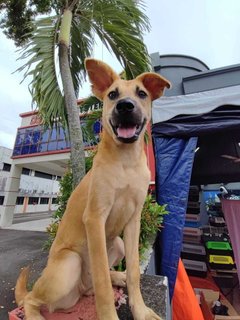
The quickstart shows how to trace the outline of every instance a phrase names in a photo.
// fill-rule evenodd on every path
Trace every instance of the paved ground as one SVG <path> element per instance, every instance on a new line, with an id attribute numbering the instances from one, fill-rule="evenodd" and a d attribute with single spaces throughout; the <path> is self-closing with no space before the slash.
<path id="1" fill-rule="evenodd" d="M 52 214 L 50 211 L 50 213 L 46 212 L 42 213 L 43 212 L 39 213 L 35 213 L 19 214 L 15 215 L 13 221 L 13 225 L 20 223 L 32 221 L 35 221 L 44 219 L 51 218 Z"/>
<path id="2" fill-rule="evenodd" d="M 48 252 L 43 250 L 44 244 L 48 237 L 47 233 L 45 232 L 46 228 L 50 221 L 49 216 L 46 220 L 46 215 L 36 216 L 34 221 L 24 220 L 15 222 L 11 227 L 11 229 L 0 229 L 0 320 L 8 320 L 8 311 L 12 310 L 16 307 L 14 299 L 14 288 L 20 269 L 25 266 L 30 265 L 31 269 L 30 284 L 37 278 L 44 267 L 46 263 Z"/>

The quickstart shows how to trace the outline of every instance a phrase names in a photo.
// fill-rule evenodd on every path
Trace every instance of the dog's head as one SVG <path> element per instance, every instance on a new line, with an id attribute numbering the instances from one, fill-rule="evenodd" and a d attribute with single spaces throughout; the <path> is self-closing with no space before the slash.
<path id="1" fill-rule="evenodd" d="M 170 82 L 156 73 L 144 73 L 132 80 L 122 80 L 119 75 L 112 70 L 108 65 L 98 60 L 92 59 L 86 59 L 85 64 L 92 87 L 93 94 L 98 98 L 103 101 L 103 116 L 102 120 L 104 129 L 113 136 L 116 141 L 123 143 L 132 143 L 138 140 L 139 136 L 143 133 L 147 123 L 150 119 L 151 115 L 151 102 L 162 95 L 165 87 L 170 88 Z"/>

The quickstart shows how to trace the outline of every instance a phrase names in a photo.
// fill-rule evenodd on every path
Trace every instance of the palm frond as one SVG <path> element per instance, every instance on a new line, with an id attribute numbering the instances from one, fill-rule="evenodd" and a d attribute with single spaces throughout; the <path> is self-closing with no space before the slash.
<path id="1" fill-rule="evenodd" d="M 94 3 L 93 20 L 93 28 L 109 51 L 112 51 L 125 69 L 128 80 L 143 72 L 150 70 L 150 59 L 143 41 L 142 33 L 149 30 L 149 24 L 148 19 L 144 13 L 140 9 L 142 2 L 138 0 L 138 6 L 136 5 L 136 1 L 130 0 L 119 0 L 111 1 L 105 0 L 107 1 L 98 1 Z"/>
<path id="2" fill-rule="evenodd" d="M 24 78 L 31 76 L 32 80 L 29 86 L 33 102 L 37 107 L 42 118 L 43 122 L 46 126 L 51 126 L 58 120 L 60 120 L 63 126 L 67 127 L 67 117 L 66 110 L 64 106 L 64 98 L 59 85 L 58 80 L 55 59 L 57 40 L 57 36 L 59 28 L 60 18 L 57 16 L 36 20 L 34 23 L 34 29 L 30 40 L 27 46 L 25 46 L 20 57 L 20 59 L 28 60 L 17 71 L 24 71 L 25 69 Z"/>

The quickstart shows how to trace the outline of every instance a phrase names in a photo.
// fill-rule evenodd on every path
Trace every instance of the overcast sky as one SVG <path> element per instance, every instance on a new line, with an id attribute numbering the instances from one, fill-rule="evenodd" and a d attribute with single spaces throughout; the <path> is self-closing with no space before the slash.
<path id="1" fill-rule="evenodd" d="M 145 0 L 146 6 L 146 13 L 150 20 L 151 26 L 151 32 L 144 37 L 149 53 L 158 52 L 161 54 L 184 54 L 193 56 L 203 61 L 212 69 L 229 65 L 240 63 L 240 0 L 149 0 Z M 31 111 L 31 97 L 28 90 L 27 83 L 19 84 L 22 79 L 22 74 L 16 73 L 12 74 L 22 63 L 16 61 L 19 56 L 12 41 L 8 40 L 0 31 L 0 131 L 0 146 L 12 148 L 15 140 L 16 130 L 20 125 L 19 113 Z M 101 47 L 94 50 L 94 57 L 105 61 L 115 67 L 116 71 L 120 72 L 121 68 L 114 58 L 109 55 L 105 49 Z M 89 86 L 87 83 L 80 92 L 80 98 L 89 94 Z"/>

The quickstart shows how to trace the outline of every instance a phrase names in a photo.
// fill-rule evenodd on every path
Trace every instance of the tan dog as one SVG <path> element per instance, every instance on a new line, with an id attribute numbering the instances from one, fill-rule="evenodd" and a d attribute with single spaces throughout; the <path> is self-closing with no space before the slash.
<path id="1" fill-rule="evenodd" d="M 114 304 L 112 285 L 124 286 L 127 284 L 131 310 L 135 320 L 160 319 L 152 310 L 145 306 L 140 290 L 140 280 L 138 248 L 141 212 L 149 185 L 150 175 L 144 150 L 144 133 L 151 114 L 151 101 L 161 96 L 165 87 L 170 87 L 170 82 L 155 73 L 145 73 L 130 81 L 123 80 L 105 63 L 92 59 L 87 59 L 85 63 L 94 94 L 103 101 L 103 133 L 92 168 L 73 192 L 68 202 L 67 208 L 59 227 L 57 235 L 51 248 L 47 265 L 42 274 L 35 284 L 31 292 L 27 292 L 26 285 L 29 270 L 24 269 L 18 278 L 15 294 L 18 305 L 24 305 L 26 320 L 43 320 L 39 310 L 41 305 L 47 305 L 50 311 L 72 307 L 81 297 L 94 291 L 95 296 L 98 319 L 103 320 L 114 320 L 118 319 Z M 109 271 L 110 267 L 116 264 L 123 258 L 125 253 L 127 273 Z M 118 236 L 123 232 L 125 244 Z"/>

